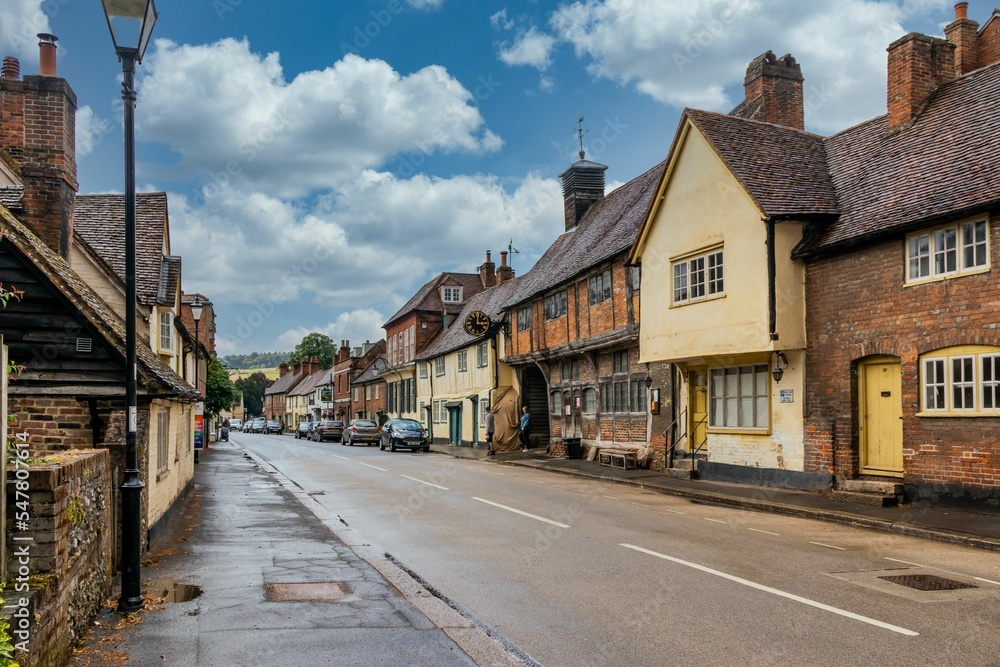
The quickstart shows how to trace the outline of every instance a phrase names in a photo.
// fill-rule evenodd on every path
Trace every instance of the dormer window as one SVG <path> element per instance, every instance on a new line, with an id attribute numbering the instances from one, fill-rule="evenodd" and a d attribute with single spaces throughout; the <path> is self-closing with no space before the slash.
<path id="1" fill-rule="evenodd" d="M 462 303 L 462 287 L 442 287 L 442 301 L 446 303 Z"/>

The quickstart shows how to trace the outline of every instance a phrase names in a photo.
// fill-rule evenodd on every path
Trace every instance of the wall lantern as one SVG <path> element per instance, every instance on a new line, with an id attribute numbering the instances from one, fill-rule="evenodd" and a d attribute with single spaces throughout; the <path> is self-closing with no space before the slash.
<path id="1" fill-rule="evenodd" d="M 653 383 L 653 380 L 650 374 L 650 365 L 648 362 L 646 365 L 646 376 L 644 381 L 646 389 L 650 389 Z"/>
<path id="2" fill-rule="evenodd" d="M 788 364 L 787 359 L 781 351 L 775 351 L 771 373 L 776 383 L 780 383 L 784 373 L 784 371 Z"/>

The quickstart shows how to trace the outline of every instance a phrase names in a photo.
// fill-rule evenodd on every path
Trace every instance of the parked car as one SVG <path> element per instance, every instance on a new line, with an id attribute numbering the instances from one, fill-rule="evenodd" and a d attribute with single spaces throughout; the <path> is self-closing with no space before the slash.
<path id="1" fill-rule="evenodd" d="M 279 420 L 267 420 L 265 430 L 264 432 L 268 434 L 281 434 L 283 431 L 283 427 Z"/>
<path id="2" fill-rule="evenodd" d="M 396 419 L 390 419 L 382 425 L 379 446 L 383 452 L 387 447 L 394 452 L 397 448 L 420 449 L 426 452 L 430 450 L 429 442 L 427 438 L 427 432 L 418 421 L 411 419 L 400 418 Z"/>
<path id="3" fill-rule="evenodd" d="M 341 440 L 344 429 L 344 423 L 341 421 L 331 420 L 321 421 L 316 423 L 310 435 L 310 439 L 319 442 L 330 440 Z"/>
<path id="4" fill-rule="evenodd" d="M 250 429 L 249 433 L 264 433 L 266 429 L 266 420 L 263 418 L 255 418 L 251 423 Z"/>
<path id="5" fill-rule="evenodd" d="M 354 419 L 349 422 L 343 433 L 341 440 L 341 444 L 352 446 L 357 442 L 364 443 L 369 446 L 376 444 L 380 436 L 378 425 L 375 421 L 366 419 Z"/>
<path id="6" fill-rule="evenodd" d="M 229 427 L 231 431 L 240 431 L 243 423 L 241 419 L 234 418 L 229 420 Z"/>
<path id="7" fill-rule="evenodd" d="M 304 438 L 308 438 L 313 426 L 316 422 L 308 421 L 301 421 L 296 428 L 295 435 L 296 439 Z"/>

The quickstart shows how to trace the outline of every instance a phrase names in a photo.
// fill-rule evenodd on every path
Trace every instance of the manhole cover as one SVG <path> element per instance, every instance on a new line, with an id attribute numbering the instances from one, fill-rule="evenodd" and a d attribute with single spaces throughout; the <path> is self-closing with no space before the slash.
<path id="1" fill-rule="evenodd" d="M 307 583 L 266 583 L 267 600 L 279 602 L 329 602 L 341 600 L 351 592 L 345 582 L 311 582 Z"/>
<path id="2" fill-rule="evenodd" d="M 977 586 L 946 578 L 934 575 L 926 574 L 911 574 L 909 575 L 881 576 L 877 578 L 893 583 L 923 591 L 932 591 L 955 590 L 973 588 L 977 588 Z"/>

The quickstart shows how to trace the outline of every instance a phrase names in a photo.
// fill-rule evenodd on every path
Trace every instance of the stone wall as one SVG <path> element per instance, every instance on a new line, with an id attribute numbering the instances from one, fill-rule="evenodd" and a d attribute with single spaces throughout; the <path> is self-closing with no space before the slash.
<path id="1" fill-rule="evenodd" d="M 23 448 L 25 455 L 9 465 L 7 487 L 7 582 L 4 613 L 10 620 L 13 640 L 19 649 L 15 657 L 23 667 L 65 666 L 75 644 L 110 593 L 112 577 L 112 545 L 109 453 L 104 450 L 73 450 L 49 454 L 43 459 L 31 459 L 30 449 Z M 20 461 L 30 461 L 25 468 Z"/>

